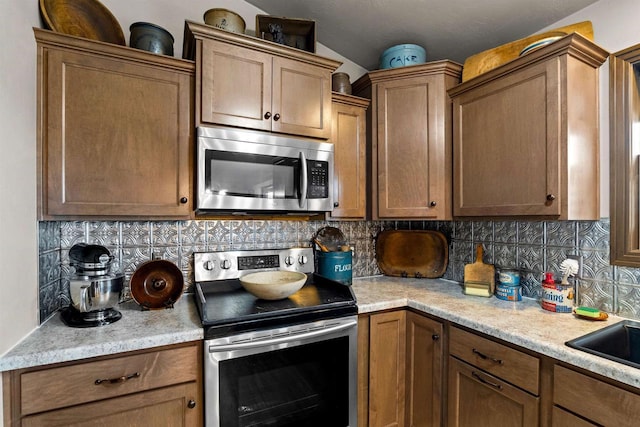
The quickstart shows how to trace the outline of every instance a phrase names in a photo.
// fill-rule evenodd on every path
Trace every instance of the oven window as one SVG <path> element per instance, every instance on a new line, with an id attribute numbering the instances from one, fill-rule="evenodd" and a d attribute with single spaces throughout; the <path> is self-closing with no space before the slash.
<path id="1" fill-rule="evenodd" d="M 336 427 L 349 425 L 348 416 L 348 364 L 349 344 L 348 337 L 341 337 L 316 343 L 238 358 L 220 362 L 220 392 L 219 396 L 220 410 L 220 426 L 230 427 L 270 426 L 287 427 L 299 426 Z"/>
<path id="2" fill-rule="evenodd" d="M 283 157 L 212 150 L 207 150 L 205 156 L 205 174 L 207 182 L 207 192 L 214 194 L 247 197 L 278 199 L 299 199 L 299 186 L 300 164 L 299 159 Z"/>

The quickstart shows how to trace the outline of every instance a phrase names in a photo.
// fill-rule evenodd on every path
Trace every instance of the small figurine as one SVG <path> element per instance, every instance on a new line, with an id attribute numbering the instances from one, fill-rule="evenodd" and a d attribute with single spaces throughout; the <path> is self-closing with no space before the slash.
<path id="1" fill-rule="evenodd" d="M 273 42 L 281 44 L 285 44 L 285 39 L 284 35 L 282 31 L 282 26 L 279 24 L 275 24 L 269 23 L 268 26 L 269 31 L 272 36 L 272 40 Z"/>

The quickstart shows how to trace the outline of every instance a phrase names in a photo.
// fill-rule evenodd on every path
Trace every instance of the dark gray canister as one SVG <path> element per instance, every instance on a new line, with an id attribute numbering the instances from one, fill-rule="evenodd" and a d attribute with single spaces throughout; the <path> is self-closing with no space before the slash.
<path id="1" fill-rule="evenodd" d="M 317 252 L 318 270 L 318 274 L 329 279 L 337 281 L 346 285 L 351 285 L 352 281 L 352 251 L 346 251 L 344 252 Z"/>
<path id="2" fill-rule="evenodd" d="M 130 27 L 130 47 L 148 51 L 158 54 L 173 56 L 173 48 L 174 38 L 168 31 L 161 27 L 154 24 L 143 22 L 135 22 Z"/>

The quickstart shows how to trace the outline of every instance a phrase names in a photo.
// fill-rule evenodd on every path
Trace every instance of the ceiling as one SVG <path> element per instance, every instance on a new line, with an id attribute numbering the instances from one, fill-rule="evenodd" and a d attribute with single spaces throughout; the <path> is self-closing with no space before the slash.
<path id="1" fill-rule="evenodd" d="M 462 63 L 471 55 L 532 34 L 593 3 L 598 0 L 245 0 L 270 15 L 283 17 L 311 19 L 316 21 L 316 41 L 368 70 L 377 69 L 380 54 L 387 48 L 396 44 L 413 43 L 423 46 L 427 52 L 427 61 L 449 59 Z"/>

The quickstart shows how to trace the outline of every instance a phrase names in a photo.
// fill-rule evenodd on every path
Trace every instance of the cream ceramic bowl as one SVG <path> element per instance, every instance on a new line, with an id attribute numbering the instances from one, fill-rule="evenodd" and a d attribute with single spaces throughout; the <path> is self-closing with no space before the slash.
<path id="1" fill-rule="evenodd" d="M 308 276 L 304 273 L 289 271 L 266 271 L 247 274 L 239 279 L 245 289 L 256 297 L 267 300 L 277 300 L 286 298 L 298 291 L 305 283 Z"/>

